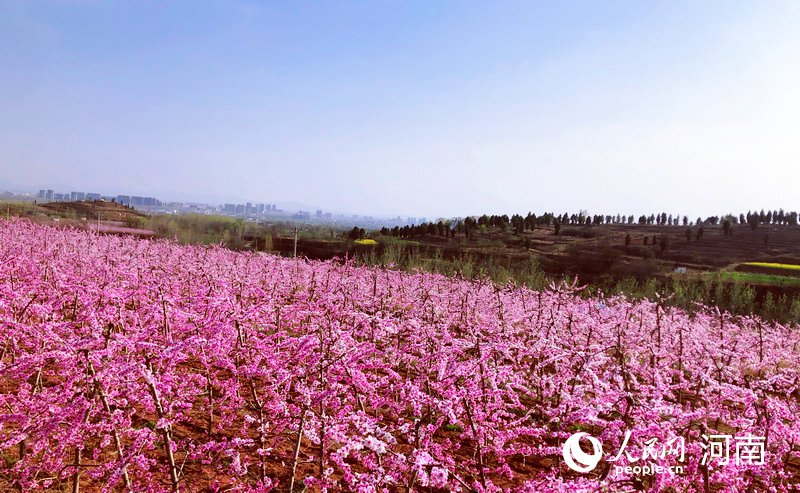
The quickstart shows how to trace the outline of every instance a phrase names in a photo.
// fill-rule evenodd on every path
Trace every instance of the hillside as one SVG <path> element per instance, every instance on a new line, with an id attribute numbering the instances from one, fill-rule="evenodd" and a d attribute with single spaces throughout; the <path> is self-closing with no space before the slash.
<path id="1" fill-rule="evenodd" d="M 574 285 L 539 291 L 447 277 L 251 253 L 51 228 L 17 220 L 0 224 L 0 340 L 5 341 L 0 357 L 0 488 L 4 491 L 219 491 L 264 492 L 381 491 L 561 492 L 582 491 L 793 491 L 798 484 L 797 409 L 800 333 L 796 327 L 734 316 L 704 307 L 693 314 L 646 300 L 637 302 L 624 297 L 578 297 Z M 763 453 L 751 460 L 704 458 L 707 436 L 716 434 L 763 445 Z M 594 455 L 566 448 L 574 433 L 589 434 L 600 447 Z M 563 449 L 591 466 L 579 473 L 561 458 Z M 644 465 L 667 470 L 657 476 L 641 472 Z M 625 446 L 618 463 L 611 460 Z"/>
<path id="2" fill-rule="evenodd" d="M 118 221 L 125 221 L 131 218 L 146 217 L 145 215 L 132 208 L 113 202 L 101 200 L 97 201 L 55 202 L 50 202 L 37 205 L 44 213 L 58 215 L 62 217 L 80 219 L 85 218 L 89 220 L 97 219 L 99 215 L 101 220 Z"/>

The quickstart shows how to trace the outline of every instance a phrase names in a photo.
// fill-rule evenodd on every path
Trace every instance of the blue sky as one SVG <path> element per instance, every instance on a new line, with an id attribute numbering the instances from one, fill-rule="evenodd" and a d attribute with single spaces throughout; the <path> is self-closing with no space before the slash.
<path id="1" fill-rule="evenodd" d="M 799 209 L 797 187 L 800 176 L 800 2 L 273 2 L 199 1 L 174 2 L 65 0 L 0 2 L 0 187 L 20 189 L 94 190 L 105 193 L 136 193 L 180 200 L 294 202 L 359 213 L 446 216 L 489 212 L 574 211 L 638 213 L 656 211 L 694 215 L 762 208 Z"/>

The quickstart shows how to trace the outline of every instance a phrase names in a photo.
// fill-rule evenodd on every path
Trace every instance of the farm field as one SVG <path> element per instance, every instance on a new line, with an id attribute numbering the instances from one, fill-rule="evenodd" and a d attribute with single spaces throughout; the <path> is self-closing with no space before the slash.
<path id="1" fill-rule="evenodd" d="M 779 276 L 800 277 L 800 265 L 792 264 L 787 264 L 764 262 L 746 262 L 736 266 L 736 270 L 743 272 L 758 273 Z"/>
<path id="2" fill-rule="evenodd" d="M 288 259 L 273 255 L 53 228 L 16 220 L 0 224 L 0 491 L 138 491 L 145 492 L 388 491 L 560 492 L 583 491 L 795 491 L 800 465 L 800 334 L 795 327 L 703 308 L 692 314 L 652 301 L 631 301 L 624 297 L 579 297 L 579 286 L 563 284 L 542 291 L 427 273 L 360 267 L 347 262 Z M 763 437 L 763 463 L 704 461 L 703 434 Z M 577 430 L 598 438 L 606 454 L 596 468 L 583 474 L 569 468 L 562 457 L 562 443 Z M 682 472 L 651 475 L 615 471 L 612 467 L 638 464 L 684 465 Z M 683 444 L 684 456 L 648 453 Z M 629 433 L 626 452 L 610 462 Z"/>
<path id="3" fill-rule="evenodd" d="M 582 283 L 597 285 L 608 292 L 609 281 L 618 282 L 633 278 L 642 283 L 655 277 L 666 279 L 679 266 L 694 272 L 719 272 L 734 271 L 800 277 L 800 228 L 788 225 L 762 224 L 755 229 L 736 224 L 726 236 L 721 225 L 703 224 L 702 240 L 696 237 L 700 226 L 648 225 L 638 224 L 564 225 L 557 236 L 551 223 L 519 232 L 510 227 L 482 227 L 467 236 L 462 232 L 445 237 L 432 233 L 409 238 L 397 238 L 374 231 L 368 232 L 369 238 L 348 239 L 348 230 L 330 226 L 302 224 L 297 247 L 298 255 L 321 260 L 347 256 L 357 257 L 365 264 L 398 263 L 399 258 L 406 258 L 403 264 L 445 273 L 468 270 L 485 272 L 495 279 L 507 277 L 523 280 L 532 261 L 551 278 L 578 275 Z M 100 201 L 83 202 L 7 203 L 8 214 L 32 219 L 40 223 L 96 229 L 95 219 L 99 218 L 101 232 L 176 239 L 185 244 L 222 244 L 236 250 L 266 251 L 291 256 L 294 251 L 293 225 L 285 222 L 247 222 L 240 218 L 197 215 L 145 215 L 116 203 Z M 764 276 L 753 281 L 753 286 L 775 286 L 773 295 L 794 298 L 797 293 L 783 289 L 794 285 L 786 282 L 769 283 Z M 750 284 L 750 277 L 722 274 L 723 278 Z M 691 234 L 690 242 L 686 238 L 687 228 Z"/>
<path id="4" fill-rule="evenodd" d="M 777 268 L 775 269 L 794 271 L 800 271 L 800 265 L 790 264 L 785 264 L 762 262 L 748 262 L 743 265 L 758 267 Z"/>
<path id="5" fill-rule="evenodd" d="M 723 271 L 716 273 L 709 273 L 706 275 L 715 276 L 719 276 L 721 279 L 752 284 L 760 284 L 772 286 L 800 286 L 800 278 L 789 276 L 762 273 L 727 271 Z"/>

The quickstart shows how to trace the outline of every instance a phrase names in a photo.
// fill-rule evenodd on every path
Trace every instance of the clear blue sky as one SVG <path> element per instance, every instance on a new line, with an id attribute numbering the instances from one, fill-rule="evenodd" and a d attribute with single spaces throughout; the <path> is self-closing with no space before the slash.
<path id="1" fill-rule="evenodd" d="M 291 2 L 201 1 L 170 2 L 65 0 L 40 2 L 0 0 L 0 187 L 148 194 L 167 199 L 289 201 L 360 213 L 444 216 L 489 212 L 566 211 L 709 214 L 758 208 L 800 209 L 800 2 L 669 1 L 655 2 Z"/>

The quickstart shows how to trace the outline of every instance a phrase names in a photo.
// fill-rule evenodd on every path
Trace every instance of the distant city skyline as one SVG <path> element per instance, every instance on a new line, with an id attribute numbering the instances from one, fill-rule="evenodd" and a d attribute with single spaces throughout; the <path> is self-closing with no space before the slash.
<path id="1" fill-rule="evenodd" d="M 229 197 L 224 200 L 182 200 L 170 196 L 156 197 L 148 195 L 138 195 L 127 193 L 111 193 L 107 191 L 89 191 L 78 186 L 79 190 L 75 190 L 68 187 L 56 187 L 33 189 L 12 189 L 0 187 L 0 192 L 15 194 L 21 197 L 26 195 L 29 200 L 68 201 L 97 200 L 115 200 L 126 205 L 141 205 L 150 206 L 183 203 L 213 206 L 225 212 L 225 206 L 251 204 L 272 207 L 271 211 L 303 211 L 309 214 L 313 211 L 321 211 L 325 213 L 369 215 L 365 213 L 359 214 L 354 211 L 345 211 L 322 204 L 306 204 L 293 201 L 268 202 L 252 199 L 248 201 L 240 197 Z M 129 199 L 133 198 L 148 199 L 148 203 L 135 203 Z M 378 217 L 389 218 L 401 217 L 396 214 L 388 215 L 378 215 Z"/>
<path id="2" fill-rule="evenodd" d="M 358 214 L 439 217 L 536 211 L 642 214 L 661 211 L 701 216 L 754 209 L 798 209 L 796 187 L 800 173 L 800 3 L 787 1 L 753 2 L 509 2 L 295 3 L 197 1 L 193 3 L 0 1 L 0 188 L 12 190 L 95 190 L 218 204 L 238 200 L 302 204 Z"/>
<path id="3" fill-rule="evenodd" d="M 398 226 L 423 223 L 429 219 L 423 216 L 380 215 L 360 214 L 327 208 L 316 208 L 310 205 L 290 202 L 280 203 L 270 203 L 235 200 L 231 202 L 219 203 L 199 201 L 185 201 L 147 196 L 78 191 L 65 192 L 55 188 L 41 188 L 37 191 L 23 190 L 10 190 L 0 191 L 0 195 L 5 200 L 20 200 L 44 203 L 53 202 L 106 201 L 115 202 L 148 213 L 185 213 L 218 214 L 263 221 L 297 221 L 302 223 L 327 224 L 347 227 L 356 225 L 376 228 Z"/>
<path id="4" fill-rule="evenodd" d="M 186 213 L 219 214 L 261 220 L 296 221 L 311 223 L 365 226 L 370 227 L 415 225 L 430 222 L 461 220 L 467 217 L 477 218 L 487 213 L 445 216 L 407 216 L 391 214 L 385 215 L 361 214 L 291 202 L 283 203 L 244 202 L 240 200 L 221 203 L 198 201 L 182 201 L 167 198 L 163 200 L 155 197 L 78 191 L 58 192 L 54 189 L 40 189 L 35 193 L 28 191 L 1 191 L 1 195 L 7 200 L 21 199 L 46 202 L 57 201 L 69 202 L 102 200 L 113 201 L 149 213 Z M 627 212 L 590 211 L 585 209 L 560 211 L 550 210 L 528 211 L 527 216 L 541 214 L 562 217 L 565 224 L 591 224 L 603 224 L 604 217 L 607 223 L 630 224 L 667 224 L 677 226 L 698 224 L 702 221 L 710 225 L 720 224 L 728 217 L 734 224 L 744 223 L 745 211 L 749 221 L 751 212 L 758 217 L 759 211 L 764 223 L 774 214 L 785 213 L 788 224 L 796 224 L 797 211 L 783 208 L 772 209 L 755 207 L 739 211 L 720 211 L 706 215 L 683 211 L 653 211 L 634 215 Z M 506 211 L 502 216 L 525 215 L 524 211 Z"/>

